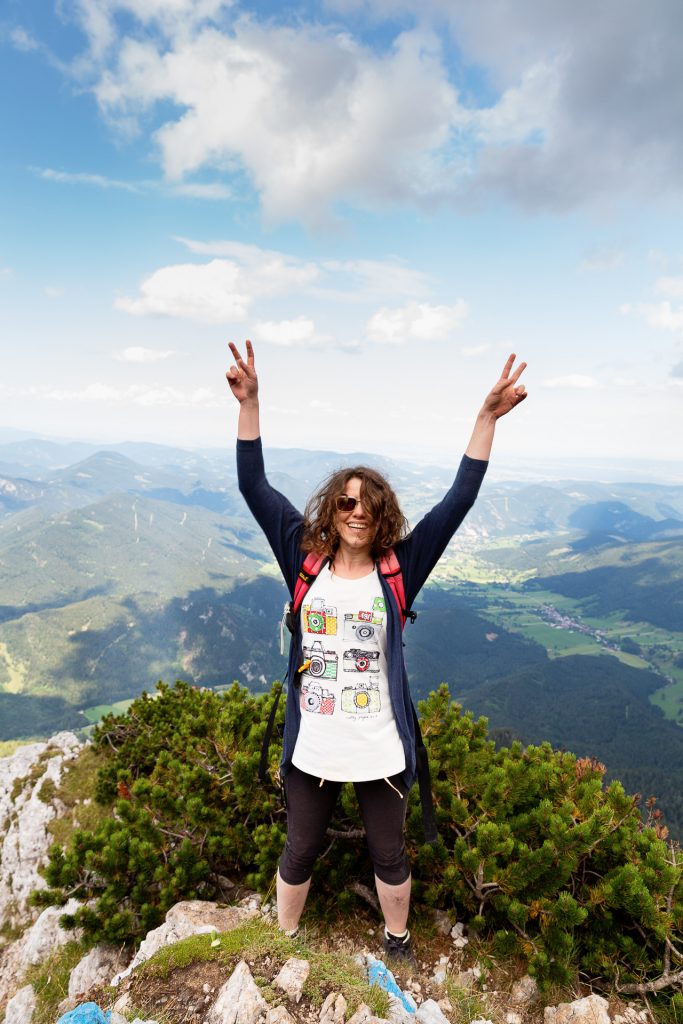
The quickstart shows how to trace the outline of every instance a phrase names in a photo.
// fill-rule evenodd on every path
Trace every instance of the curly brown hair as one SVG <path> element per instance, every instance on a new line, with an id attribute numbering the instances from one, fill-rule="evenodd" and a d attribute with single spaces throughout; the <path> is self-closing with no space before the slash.
<path id="1" fill-rule="evenodd" d="M 340 470 L 333 473 L 323 482 L 307 503 L 304 515 L 304 528 L 301 546 L 304 551 L 313 551 L 333 558 L 339 545 L 339 537 L 336 527 L 336 498 L 344 493 L 349 480 L 356 477 L 361 480 L 361 498 L 365 511 L 377 527 L 371 549 L 372 558 L 377 560 L 408 534 L 408 523 L 401 510 L 396 494 L 384 476 L 375 470 L 364 465 Z"/>

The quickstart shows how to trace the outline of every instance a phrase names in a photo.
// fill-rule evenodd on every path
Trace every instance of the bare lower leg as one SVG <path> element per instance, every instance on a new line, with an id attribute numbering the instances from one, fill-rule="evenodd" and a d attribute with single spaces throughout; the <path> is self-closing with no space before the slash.
<path id="1" fill-rule="evenodd" d="M 411 887 L 411 876 L 409 875 L 405 882 L 398 885 L 390 885 L 382 881 L 375 875 L 375 882 L 380 904 L 387 929 L 393 934 L 400 935 L 406 930 L 409 910 Z"/>
<path id="2" fill-rule="evenodd" d="M 276 887 L 277 899 L 278 921 L 280 928 L 285 931 L 290 931 L 297 928 L 300 917 L 303 911 L 310 886 L 310 879 L 303 883 L 296 885 L 287 883 L 282 879 L 278 869 Z"/>

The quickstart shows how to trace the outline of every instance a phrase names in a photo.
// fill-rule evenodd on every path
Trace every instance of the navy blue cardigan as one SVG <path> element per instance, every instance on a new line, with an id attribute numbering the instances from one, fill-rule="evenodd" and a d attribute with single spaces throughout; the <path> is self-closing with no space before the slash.
<path id="1" fill-rule="evenodd" d="M 411 606 L 448 543 L 476 499 L 488 463 L 464 455 L 455 480 L 445 497 L 421 519 L 406 539 L 399 542 L 394 549 L 402 570 L 407 608 Z M 237 467 L 239 488 L 257 522 L 264 532 L 281 570 L 291 596 L 305 556 L 300 546 L 304 517 L 284 496 L 270 485 L 265 474 L 261 440 L 237 440 Z M 405 753 L 406 766 L 402 777 L 409 788 L 416 779 L 416 750 L 415 731 L 409 686 L 403 655 L 401 619 L 395 598 L 384 578 L 379 575 L 387 610 L 387 660 L 389 688 L 394 716 Z M 297 671 L 303 661 L 301 632 L 298 628 L 291 640 L 287 676 L 291 683 L 287 693 L 281 774 L 286 775 L 290 770 L 301 718 Z"/>

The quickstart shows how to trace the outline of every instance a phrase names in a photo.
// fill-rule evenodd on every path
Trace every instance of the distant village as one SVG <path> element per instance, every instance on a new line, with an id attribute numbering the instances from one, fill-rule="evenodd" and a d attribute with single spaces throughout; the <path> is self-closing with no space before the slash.
<path id="1" fill-rule="evenodd" d="M 619 645 L 609 641 L 603 630 L 589 626 L 570 616 L 561 612 L 551 604 L 543 604 L 537 610 L 540 617 L 554 628 L 581 633 L 591 637 L 597 642 L 609 650 L 620 651 Z"/>

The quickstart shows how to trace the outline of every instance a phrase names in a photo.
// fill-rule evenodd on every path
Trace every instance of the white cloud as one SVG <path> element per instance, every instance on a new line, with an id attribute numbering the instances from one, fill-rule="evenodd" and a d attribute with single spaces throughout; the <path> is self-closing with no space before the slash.
<path id="1" fill-rule="evenodd" d="M 655 291 L 659 294 L 669 295 L 675 297 L 683 297 L 683 276 L 667 276 L 657 280 L 655 284 Z"/>
<path id="2" fill-rule="evenodd" d="M 167 359 L 175 354 L 173 350 L 157 350 L 141 347 L 134 347 L 128 347 L 121 351 L 114 354 L 114 358 L 120 361 L 136 363 L 151 363 L 161 361 Z"/>
<path id="3" fill-rule="evenodd" d="M 539 17 L 538 0 L 496 0 L 491 4 L 455 4 L 450 0 L 426 0 L 417 7 L 413 0 L 336 0 L 337 9 L 361 11 L 376 21 L 399 14 L 414 27 L 396 36 L 391 46 L 374 47 L 318 17 L 314 24 L 298 13 L 295 27 L 243 14 L 229 3 L 216 0 L 73 0 L 72 9 L 90 42 L 82 63 L 105 117 L 124 126 L 147 126 L 154 107 L 167 119 L 154 133 L 166 176 L 180 182 L 201 168 L 211 167 L 226 177 L 245 172 L 271 218 L 320 222 L 339 201 L 360 205 L 405 201 L 424 204 L 498 194 L 529 207 L 563 209 L 639 191 L 681 190 L 682 135 L 676 131 L 683 87 L 679 43 L 683 13 L 678 0 L 663 0 L 654 13 L 638 0 L 605 0 L 599 5 L 549 4 Z M 468 68 L 487 84 L 485 98 L 467 90 Z M 456 45 L 444 52 L 438 35 L 446 21 Z M 449 66 L 453 49 L 460 54 L 457 65 Z"/>
<path id="4" fill-rule="evenodd" d="M 675 331 L 683 330 L 683 306 L 674 309 L 669 301 L 663 301 L 659 303 L 629 304 L 623 304 L 620 308 L 621 313 L 627 315 L 635 314 L 644 317 L 651 326 L 659 329 Z"/>
<path id="5" fill-rule="evenodd" d="M 59 171 L 49 168 L 31 168 L 40 178 L 62 184 L 95 186 L 99 188 L 121 190 L 134 193 L 141 191 L 139 184 L 110 178 L 104 175 L 82 172 L 69 172 Z"/>
<path id="6" fill-rule="evenodd" d="M 233 192 L 231 188 L 224 184 L 214 182 L 214 183 L 185 182 L 172 186 L 171 191 L 175 194 L 188 197 L 212 201 L 220 201 L 229 199 L 233 197 Z"/>
<path id="7" fill-rule="evenodd" d="M 51 285 L 46 285 L 44 289 L 45 295 L 49 298 L 54 299 L 62 297 L 65 293 L 65 289 L 63 287 Z"/>
<path id="8" fill-rule="evenodd" d="M 32 35 L 28 31 L 21 27 L 16 27 L 9 32 L 9 39 L 14 48 L 24 53 L 35 51 L 40 49 L 40 45 Z"/>
<path id="9" fill-rule="evenodd" d="M 588 375 L 573 374 L 547 379 L 542 382 L 543 387 L 551 389 L 588 390 L 597 388 L 601 386 L 597 380 L 593 377 Z"/>
<path id="10" fill-rule="evenodd" d="M 235 263 L 227 260 L 214 259 L 207 264 L 180 264 L 160 268 L 144 280 L 140 286 L 141 296 L 136 299 L 121 297 L 115 301 L 116 308 L 137 316 L 148 315 L 172 316 L 191 319 L 206 324 L 220 324 L 245 320 L 253 297 L 246 289 L 240 279 L 240 269 Z"/>
<path id="11" fill-rule="evenodd" d="M 275 345 L 287 347 L 292 346 L 314 346 L 318 347 L 328 344 L 331 340 L 330 335 L 325 335 L 316 330 L 315 323 L 304 315 L 291 320 L 256 322 L 253 331 L 254 340 L 258 342 L 265 342 Z"/>
<path id="12" fill-rule="evenodd" d="M 209 262 L 176 264 L 154 270 L 141 284 L 139 297 L 121 296 L 115 302 L 116 308 L 134 315 L 176 316 L 211 324 L 245 321 L 257 299 L 305 295 L 316 300 L 333 300 L 351 304 L 386 302 L 397 296 L 424 295 L 428 290 L 428 277 L 399 260 L 337 260 L 305 261 L 285 253 L 231 240 L 201 241 L 178 236 L 177 240 L 195 255 L 214 257 Z M 427 335 L 438 338 L 461 320 L 467 310 L 463 300 L 452 307 L 415 304 L 395 312 L 416 338 Z M 313 322 L 301 316 L 297 319 L 265 321 L 260 324 L 273 344 L 307 344 L 332 342 L 331 336 L 307 325 Z M 339 348 L 357 349 L 358 341 L 336 341 Z M 391 310 L 380 310 L 388 316 Z"/>
<path id="13" fill-rule="evenodd" d="M 412 32 L 399 36 L 390 52 L 378 54 L 342 33 L 308 25 L 294 29 L 241 18 L 229 33 L 207 27 L 176 42 L 147 37 L 121 39 L 115 63 L 104 69 L 94 90 L 105 116 L 125 123 L 164 101 L 183 112 L 169 118 L 156 133 L 164 171 L 172 182 L 209 165 L 226 173 L 244 169 L 260 194 L 267 217 L 319 222 L 339 198 L 363 203 L 425 199 L 449 193 L 452 168 L 446 167 L 440 149 L 448 143 L 457 97 L 441 61 L 439 44 L 430 33 Z"/>
<path id="14" fill-rule="evenodd" d="M 439 305 L 435 306 L 424 303 L 412 303 L 405 307 L 392 309 L 385 307 L 377 311 L 368 322 L 366 330 L 368 339 L 377 343 L 402 344 L 412 340 L 419 341 L 445 341 L 460 324 L 467 314 L 468 306 L 461 298 L 452 306 Z"/>

